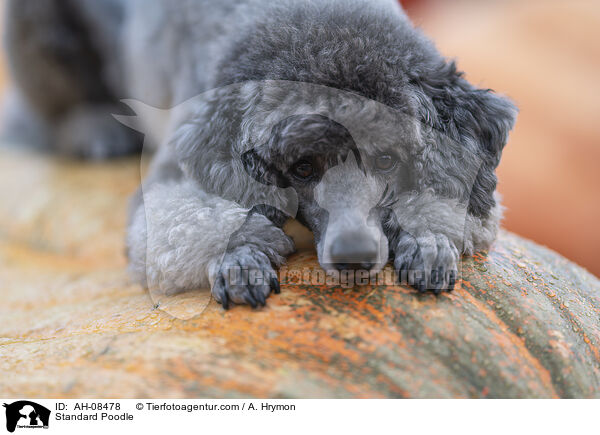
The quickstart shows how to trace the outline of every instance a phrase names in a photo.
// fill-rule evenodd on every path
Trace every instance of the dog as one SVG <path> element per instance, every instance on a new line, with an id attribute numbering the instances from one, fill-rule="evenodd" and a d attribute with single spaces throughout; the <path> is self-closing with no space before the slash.
<path id="1" fill-rule="evenodd" d="M 320 265 L 328 271 L 353 270 L 376 274 L 392 259 L 395 270 L 420 291 L 448 292 L 454 288 L 461 256 L 488 249 L 496 237 L 501 216 L 495 171 L 518 111 L 511 101 L 488 90 L 474 87 L 409 20 L 397 1 L 389 0 L 179 0 L 8 0 L 5 42 L 20 106 L 43 127 L 51 147 L 61 153 L 99 160 L 152 148 L 155 154 L 149 173 L 132 201 L 127 240 L 131 274 L 147 288 L 175 292 L 210 286 L 214 296 L 226 309 L 232 304 L 265 305 L 267 296 L 280 290 L 276 270 L 296 248 L 282 228 L 293 217 L 313 232 Z M 111 114 L 124 112 L 122 98 L 136 113 L 116 120 Z M 247 272 L 258 271 L 259 280 L 238 279 Z M 122 123 L 145 133 L 143 137 Z M 232 270 L 242 271 L 234 280 Z"/>

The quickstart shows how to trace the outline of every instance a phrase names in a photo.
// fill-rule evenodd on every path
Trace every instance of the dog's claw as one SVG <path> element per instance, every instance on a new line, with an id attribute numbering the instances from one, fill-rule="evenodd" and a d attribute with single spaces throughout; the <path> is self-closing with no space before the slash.
<path id="1" fill-rule="evenodd" d="M 457 275 L 456 271 L 453 270 L 449 272 L 448 291 L 453 291 L 455 287 L 456 281 L 456 275 Z"/>
<path id="2" fill-rule="evenodd" d="M 223 276 L 218 276 L 214 284 L 212 292 L 216 298 L 221 304 L 225 310 L 229 309 L 229 299 L 225 290 L 225 284 Z"/>
<path id="3" fill-rule="evenodd" d="M 225 310 L 228 310 L 229 308 L 229 300 L 226 293 L 224 292 L 223 291 L 222 300 L 222 305 Z"/>
<path id="4" fill-rule="evenodd" d="M 256 287 L 254 288 L 255 292 L 255 298 L 257 301 L 261 306 L 265 306 L 266 304 L 266 299 L 264 295 L 261 291 L 262 290 L 258 289 Z"/>
<path id="5" fill-rule="evenodd" d="M 281 292 L 280 285 L 278 280 L 277 277 L 273 276 L 270 281 L 271 288 L 272 288 L 275 294 L 280 294 Z"/>
<path id="6" fill-rule="evenodd" d="M 256 301 L 252 296 L 251 294 L 246 294 L 244 297 L 245 302 L 253 308 L 257 308 L 258 305 Z"/>

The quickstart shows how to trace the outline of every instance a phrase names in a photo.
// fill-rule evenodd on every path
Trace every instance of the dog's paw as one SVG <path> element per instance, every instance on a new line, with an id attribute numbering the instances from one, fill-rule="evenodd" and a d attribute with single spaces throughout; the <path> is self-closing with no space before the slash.
<path id="1" fill-rule="evenodd" d="M 458 275 L 457 267 L 459 256 L 458 251 L 454 245 L 446 236 L 430 234 L 426 236 L 416 238 L 407 232 L 402 232 L 394 249 L 395 258 L 394 265 L 401 283 L 406 283 L 414 287 L 421 292 L 432 291 L 437 294 L 443 291 L 453 291 Z"/>
<path id="2" fill-rule="evenodd" d="M 225 254 L 213 285 L 212 294 L 218 302 L 222 304 L 224 308 L 228 309 L 231 303 L 240 304 L 248 304 L 254 308 L 266 305 L 266 299 L 271 292 L 280 293 L 280 287 L 276 272 L 273 268 L 269 259 L 264 253 L 248 246 L 241 246 Z"/>

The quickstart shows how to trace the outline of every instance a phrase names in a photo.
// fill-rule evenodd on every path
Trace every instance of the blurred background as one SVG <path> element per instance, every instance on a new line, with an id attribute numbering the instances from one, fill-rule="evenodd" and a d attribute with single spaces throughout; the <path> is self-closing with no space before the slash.
<path id="1" fill-rule="evenodd" d="M 512 98 L 520 108 L 520 114 L 499 168 L 500 189 L 506 207 L 504 227 L 553 249 L 600 276 L 600 171 L 597 166 L 600 160 L 600 1 L 588 0 L 436 0 L 404 0 L 404 5 L 414 22 L 435 41 L 440 51 L 448 57 L 457 59 L 468 80 L 482 87 L 493 89 Z M 0 92 L 7 87 L 4 71 L 0 67 Z"/>

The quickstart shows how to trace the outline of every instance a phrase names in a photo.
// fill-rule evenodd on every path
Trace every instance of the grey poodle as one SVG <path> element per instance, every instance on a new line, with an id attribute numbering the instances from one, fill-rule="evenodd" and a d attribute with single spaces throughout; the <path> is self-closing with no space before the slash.
<path id="1" fill-rule="evenodd" d="M 131 272 L 146 287 L 169 293 L 211 286 L 214 297 L 226 307 L 233 303 L 262 306 L 270 293 L 280 291 L 276 270 L 296 248 L 282 228 L 293 217 L 312 231 L 321 266 L 328 271 L 354 271 L 374 276 L 392 259 L 398 277 L 421 291 L 454 289 L 461 256 L 487 249 L 495 239 L 502 212 L 496 191 L 496 169 L 517 113 L 510 100 L 469 84 L 460 73 L 408 19 L 395 0 L 9 0 L 5 40 L 16 88 L 9 116 L 37 124 L 52 148 L 66 154 L 99 159 L 140 151 L 142 145 L 155 151 L 149 173 L 132 201 L 127 243 Z"/>

